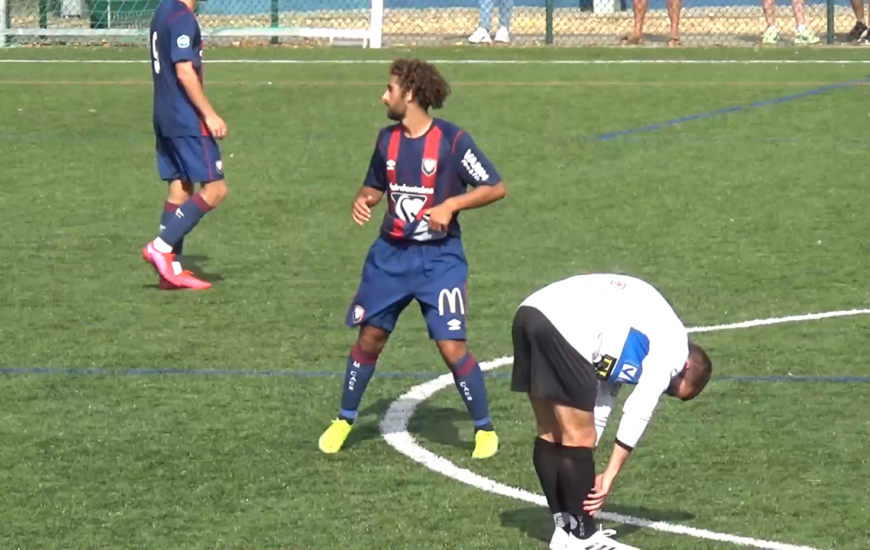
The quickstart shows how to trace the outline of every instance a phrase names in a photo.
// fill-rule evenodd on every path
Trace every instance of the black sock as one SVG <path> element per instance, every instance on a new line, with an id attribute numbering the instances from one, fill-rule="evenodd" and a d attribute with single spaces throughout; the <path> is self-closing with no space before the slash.
<path id="1" fill-rule="evenodd" d="M 559 472 L 559 484 L 564 493 L 565 503 L 565 511 L 576 519 L 576 526 L 572 525 L 572 532 L 577 538 L 584 539 L 593 535 L 595 531 L 595 522 L 592 516 L 583 510 L 583 503 L 594 489 L 595 481 L 595 469 L 593 449 L 585 447 L 572 447 L 562 446 L 560 451 L 561 461 Z"/>
<path id="2" fill-rule="evenodd" d="M 551 512 L 557 525 L 567 530 L 569 526 L 568 518 L 563 518 L 564 506 L 559 485 L 559 471 L 561 463 L 561 457 L 559 451 L 561 444 L 550 442 L 537 437 L 534 444 L 533 463 Z"/>

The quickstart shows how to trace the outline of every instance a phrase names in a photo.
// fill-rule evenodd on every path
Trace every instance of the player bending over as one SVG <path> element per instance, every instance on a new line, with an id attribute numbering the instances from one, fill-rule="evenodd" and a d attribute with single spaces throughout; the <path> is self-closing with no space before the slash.
<path id="1" fill-rule="evenodd" d="M 369 250 L 363 266 L 360 285 L 347 313 L 346 325 L 359 328 L 358 338 L 349 355 L 338 417 L 322 435 L 318 445 L 324 453 L 338 453 L 351 431 L 364 391 L 373 374 L 378 359 L 402 311 L 414 300 L 418 301 L 430 335 L 444 360 L 453 373 L 456 387 L 473 420 L 475 431 L 474 458 L 489 458 L 498 450 L 498 441 L 489 413 L 485 383 L 481 368 L 466 344 L 467 287 L 468 267 L 460 235 L 459 212 L 488 205 L 503 198 L 507 192 L 501 177 L 467 132 L 446 121 L 431 117 L 428 110 L 441 108 L 451 89 L 434 66 L 418 60 L 400 59 L 393 62 L 386 91 L 381 98 L 387 109 L 387 116 L 398 123 L 380 130 L 366 177 L 352 204 L 352 218 L 359 226 L 371 220 L 372 207 L 386 197 L 386 209 L 379 236 Z"/>
<path id="2" fill-rule="evenodd" d="M 688 402 L 702 392 L 710 379 L 713 365 L 702 347 L 688 341 L 686 329 L 669 304 L 656 289 L 644 281 L 624 275 L 590 274 L 568 278 L 540 289 L 522 302 L 514 317 L 512 332 L 514 359 L 511 390 L 528 394 L 537 422 L 537 437 L 534 444 L 533 462 L 556 525 L 549 548 L 583 548 L 595 541 L 606 542 L 606 548 L 630 548 L 606 538 L 607 534 L 596 530 L 592 515 L 600 510 L 617 476 L 645 430 L 663 393 Z M 626 400 L 611 457 L 603 473 L 596 477 L 593 453 L 608 420 L 615 397 L 623 383 L 635 386 Z"/>

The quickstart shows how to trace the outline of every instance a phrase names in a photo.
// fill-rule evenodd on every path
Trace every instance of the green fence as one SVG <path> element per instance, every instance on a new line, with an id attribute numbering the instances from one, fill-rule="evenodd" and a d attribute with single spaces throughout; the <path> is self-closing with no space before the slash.
<path id="1" fill-rule="evenodd" d="M 198 4 L 197 12 L 208 41 L 245 45 L 289 43 L 317 44 L 378 35 L 385 45 L 571 45 L 736 46 L 852 43 L 864 36 L 849 36 L 856 27 L 856 17 L 848 0 L 779 0 L 725 0 L 211 0 Z M 144 33 L 120 32 L 125 29 L 145 29 L 158 0 L 0 0 L 7 2 L 8 41 L 15 43 L 60 41 L 67 43 L 145 41 Z M 384 10 L 371 10 L 381 3 Z"/>

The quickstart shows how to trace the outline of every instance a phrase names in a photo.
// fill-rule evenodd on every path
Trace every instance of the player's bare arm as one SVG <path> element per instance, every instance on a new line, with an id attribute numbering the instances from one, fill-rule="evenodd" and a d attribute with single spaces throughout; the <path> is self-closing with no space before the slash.
<path id="1" fill-rule="evenodd" d="M 371 207 L 379 203 L 385 193 L 373 188 L 363 186 L 355 197 L 352 206 L 352 218 L 355 223 L 362 225 L 371 219 Z"/>
<path id="2" fill-rule="evenodd" d="M 594 490 L 584 502 L 584 508 L 588 513 L 593 514 L 601 509 L 612 487 L 615 480 L 623 466 L 630 456 L 630 452 L 619 444 L 616 444 L 613 449 L 609 463 L 604 472 L 596 477 L 595 486 Z"/>
<path id="3" fill-rule="evenodd" d="M 227 128 L 225 123 L 216 113 L 206 96 L 202 86 L 191 61 L 184 61 L 176 64 L 176 71 L 178 79 L 193 104 L 203 117 L 206 126 L 214 137 L 220 139 L 224 138 L 227 133 Z"/>
<path id="4" fill-rule="evenodd" d="M 427 213 L 429 217 L 429 227 L 434 231 L 446 231 L 449 224 L 455 214 L 461 211 L 483 207 L 502 199 L 506 196 L 506 187 L 503 181 L 493 185 L 480 185 L 469 192 L 446 200 L 441 204 L 431 209 Z"/>

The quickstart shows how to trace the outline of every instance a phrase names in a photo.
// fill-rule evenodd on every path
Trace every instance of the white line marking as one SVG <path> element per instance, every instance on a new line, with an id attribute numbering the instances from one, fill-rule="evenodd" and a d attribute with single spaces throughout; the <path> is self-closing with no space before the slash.
<path id="1" fill-rule="evenodd" d="M 440 65 L 456 64 L 461 65 L 471 64 L 494 65 L 634 65 L 657 64 L 700 65 L 721 65 L 726 64 L 749 65 L 767 65 L 814 64 L 835 65 L 870 64 L 870 59 L 834 60 L 701 60 L 675 59 L 638 59 L 616 60 L 548 60 L 544 59 L 530 60 L 457 59 L 430 60 L 432 64 Z M 362 59 L 358 60 L 342 59 L 317 60 L 313 59 L 207 59 L 206 64 L 339 64 L 355 65 L 360 64 L 390 64 L 392 59 Z M 5 59 L 0 59 L 0 63 L 41 64 L 130 64 L 151 63 L 147 60 L 64 59 Z"/>
<path id="2" fill-rule="evenodd" d="M 837 317 L 858 315 L 865 314 L 870 314 L 870 309 L 854 309 L 850 310 L 844 310 L 821 313 L 807 314 L 767 319 L 756 320 L 730 324 L 692 328 L 689 332 L 706 332 L 744 328 L 791 322 L 797 322 Z"/>
<path id="3" fill-rule="evenodd" d="M 410 420 L 419 405 L 438 391 L 453 385 L 453 375 L 449 373 L 412 388 L 392 403 L 380 425 L 380 430 L 386 442 L 400 453 L 440 474 L 488 492 L 543 506 L 547 505 L 545 497 L 514 487 L 503 484 L 457 466 L 448 460 L 429 451 L 418 444 L 408 430 Z M 664 532 L 771 550 L 817 550 L 814 548 L 739 536 L 608 512 L 601 512 L 600 517 L 605 520 L 642 527 Z M 688 332 L 707 332 L 759 326 L 790 322 L 813 320 L 870 313 L 870 309 L 854 309 L 765 319 L 713 326 L 689 328 Z M 479 364 L 483 371 L 489 371 L 512 363 L 514 357 L 506 356 Z"/>

